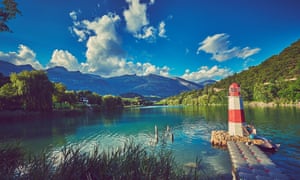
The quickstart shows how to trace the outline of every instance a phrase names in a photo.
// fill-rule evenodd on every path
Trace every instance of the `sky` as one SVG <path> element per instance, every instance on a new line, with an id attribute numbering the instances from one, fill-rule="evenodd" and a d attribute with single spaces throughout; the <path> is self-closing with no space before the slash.
<path id="1" fill-rule="evenodd" d="M 30 64 L 36 69 L 45 69 L 57 66 L 63 66 L 70 71 L 79 71 L 106 77 L 119 76 L 127 74 L 146 75 L 151 73 L 169 77 L 180 77 L 195 82 L 200 82 L 210 79 L 219 80 L 232 74 L 237 73 L 259 64 L 268 58 L 279 53 L 286 47 L 300 39 L 300 0 L 294 0 L 143 0 L 90 0 L 86 1 L 76 0 L 68 1 L 54 0 L 29 0 L 25 1 L 17 0 L 18 8 L 23 13 L 7 23 L 13 32 L 0 32 L 0 59 L 17 65 Z"/>

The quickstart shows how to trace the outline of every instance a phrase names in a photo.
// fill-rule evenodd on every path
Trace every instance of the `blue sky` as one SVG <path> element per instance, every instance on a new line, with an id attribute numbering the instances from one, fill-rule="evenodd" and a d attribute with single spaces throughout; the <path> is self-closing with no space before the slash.
<path id="1" fill-rule="evenodd" d="M 13 30 L 13 33 L 4 32 L 0 33 L 0 60 L 8 61 L 18 65 L 23 64 L 30 64 L 37 69 L 43 69 L 56 66 L 63 66 L 72 71 L 79 70 L 84 73 L 91 73 L 106 77 L 117 76 L 128 74 L 146 75 L 150 73 L 159 74 L 165 76 L 175 76 L 198 82 L 209 79 L 214 79 L 218 80 L 236 72 L 244 70 L 251 66 L 258 65 L 267 58 L 278 53 L 283 49 L 300 38 L 300 0 L 169 0 L 91 0 L 87 1 L 31 0 L 23 1 L 17 0 L 22 15 L 8 22 L 9 27 Z"/>

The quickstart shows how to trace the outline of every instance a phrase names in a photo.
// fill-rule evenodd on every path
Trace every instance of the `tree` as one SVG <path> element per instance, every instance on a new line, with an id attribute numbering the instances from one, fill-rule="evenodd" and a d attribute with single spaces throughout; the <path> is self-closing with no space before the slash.
<path id="1" fill-rule="evenodd" d="M 24 109 L 28 111 L 51 111 L 52 109 L 52 95 L 54 91 L 53 85 L 52 84 L 49 80 L 45 72 L 43 71 L 24 71 L 18 74 L 13 73 L 10 78 L 12 83 L 12 85 L 15 89 L 18 96 L 19 95 L 20 96 L 23 103 Z"/>
<path id="2" fill-rule="evenodd" d="M 52 97 L 53 103 L 59 103 L 60 105 L 64 102 L 66 101 L 65 95 L 66 87 L 61 83 L 55 83 L 53 84 L 54 88 L 54 92 Z"/>
<path id="3" fill-rule="evenodd" d="M 16 17 L 17 14 L 21 14 L 21 12 L 17 7 L 17 3 L 13 0 L 3 0 L 2 5 L 3 3 L 3 7 L 0 7 L 0 32 L 5 32 L 3 31 L 12 32 L 8 26 L 6 25 L 7 21 L 12 19 Z"/>
<path id="4" fill-rule="evenodd" d="M 103 105 L 105 110 L 110 110 L 120 108 L 124 107 L 123 106 L 122 99 L 120 97 L 116 97 L 109 95 L 107 95 L 103 97 Z"/>
<path id="5" fill-rule="evenodd" d="M 16 90 L 12 85 L 12 83 L 5 83 L 0 89 L 0 110 L 14 110 L 21 109 L 22 107 L 22 103 L 20 99 L 20 96 L 18 96 Z"/>

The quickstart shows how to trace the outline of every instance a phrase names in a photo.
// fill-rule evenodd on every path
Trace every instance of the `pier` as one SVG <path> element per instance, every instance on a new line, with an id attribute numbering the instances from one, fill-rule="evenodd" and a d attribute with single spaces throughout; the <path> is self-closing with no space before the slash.
<path id="1" fill-rule="evenodd" d="M 268 157 L 265 153 L 260 150 L 256 145 L 246 145 L 245 143 L 241 142 L 228 141 L 227 146 L 230 156 L 232 164 L 232 171 L 233 179 L 240 179 L 247 180 L 245 179 L 254 180 L 273 180 L 278 179 L 282 180 L 289 179 Z"/>
<path id="2" fill-rule="evenodd" d="M 232 164 L 232 171 L 233 179 L 254 180 L 272 180 L 276 179 L 281 180 L 289 179 L 269 158 L 265 153 L 258 148 L 258 146 L 265 148 L 269 150 L 277 150 L 279 146 L 273 144 L 269 142 L 272 142 L 263 137 L 256 136 L 256 130 L 253 125 L 247 125 L 245 120 L 245 116 L 244 112 L 243 103 L 240 93 L 240 86 L 236 83 L 232 83 L 229 88 L 228 105 L 228 131 L 220 130 L 216 130 L 211 132 L 211 144 L 214 146 L 223 147 L 227 147 L 229 152 Z"/>

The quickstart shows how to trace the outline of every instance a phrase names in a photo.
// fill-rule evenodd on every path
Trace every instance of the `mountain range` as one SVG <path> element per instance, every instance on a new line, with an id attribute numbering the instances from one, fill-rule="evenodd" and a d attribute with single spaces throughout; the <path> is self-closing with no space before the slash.
<path id="1" fill-rule="evenodd" d="M 115 77 L 105 78 L 97 75 L 81 73 L 80 71 L 69 71 L 63 67 L 54 67 L 46 70 L 49 79 L 53 82 L 61 82 L 66 86 L 68 90 L 88 90 L 103 95 L 107 94 L 118 95 L 126 93 L 136 93 L 147 97 L 151 96 L 152 97 L 163 98 L 175 95 L 180 93 L 184 91 L 199 89 L 203 88 L 205 85 L 214 83 L 214 80 L 209 80 L 198 84 L 181 78 L 175 77 L 167 77 L 151 74 L 144 76 L 130 75 L 126 75 Z M 35 70 L 31 65 L 16 65 L 0 60 L 0 71 L 3 75 L 8 76 L 14 72 L 18 73 L 24 70 Z"/>

